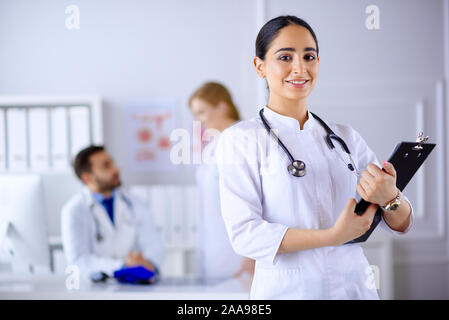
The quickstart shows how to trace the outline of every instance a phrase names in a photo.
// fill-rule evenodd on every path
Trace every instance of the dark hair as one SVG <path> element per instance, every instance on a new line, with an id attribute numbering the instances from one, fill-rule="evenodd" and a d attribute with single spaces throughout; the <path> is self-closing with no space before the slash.
<path id="1" fill-rule="evenodd" d="M 84 172 L 91 172 L 91 164 L 89 160 L 90 157 L 94 154 L 105 150 L 104 146 L 98 146 L 92 145 L 88 147 L 79 151 L 75 158 L 73 162 L 73 166 L 75 173 L 81 181 L 81 177 Z"/>
<path id="2" fill-rule="evenodd" d="M 306 28 L 311 34 L 315 41 L 317 49 L 317 54 L 319 54 L 318 42 L 315 34 L 313 30 L 308 23 L 301 19 L 295 16 L 285 15 L 287 16 L 280 16 L 272 19 L 266 23 L 260 30 L 256 39 L 255 45 L 256 51 L 256 56 L 263 60 L 265 59 L 265 56 L 271 43 L 277 35 L 281 29 L 287 26 L 292 25 L 298 25 Z"/>

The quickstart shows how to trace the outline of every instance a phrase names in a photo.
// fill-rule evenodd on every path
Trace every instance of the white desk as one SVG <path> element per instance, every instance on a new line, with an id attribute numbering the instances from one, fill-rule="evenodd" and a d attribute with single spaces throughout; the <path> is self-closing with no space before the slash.
<path id="1" fill-rule="evenodd" d="M 92 283 L 89 279 L 81 280 L 79 289 L 67 290 L 66 283 L 67 276 L 63 275 L 40 275 L 28 276 L 6 275 L 4 274 L 0 276 L 0 300 L 17 299 L 35 300 L 33 299 L 52 300 L 82 299 L 89 300 L 112 300 L 116 299 L 123 300 L 157 300 L 161 299 L 172 300 L 200 300 L 204 299 L 213 300 L 242 300 L 249 299 L 250 279 L 243 278 L 223 280 L 216 279 L 214 280 L 202 281 L 190 278 L 181 278 L 161 279 L 160 282 L 154 285 L 126 285 L 117 283 L 115 280 L 110 280 L 106 283 Z"/>

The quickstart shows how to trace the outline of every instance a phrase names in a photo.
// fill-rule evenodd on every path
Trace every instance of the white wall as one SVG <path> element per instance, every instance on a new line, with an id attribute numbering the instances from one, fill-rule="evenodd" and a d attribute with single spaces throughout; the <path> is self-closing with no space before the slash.
<path id="1" fill-rule="evenodd" d="M 0 8 L 0 94 L 99 94 L 105 98 L 105 142 L 122 168 L 125 183 L 193 183 L 192 170 L 188 168 L 181 174 L 139 174 L 130 172 L 126 165 L 123 115 L 129 102 L 155 98 L 173 97 L 179 101 L 180 126 L 188 127 L 190 117 L 186 102 L 191 91 L 204 81 L 212 79 L 221 81 L 229 87 L 244 118 L 254 116 L 266 94 L 264 83 L 256 77 L 252 65 L 255 38 L 260 24 L 280 14 L 294 14 L 307 20 L 316 32 L 320 47 L 320 80 L 309 101 L 309 107 L 325 119 L 349 124 L 359 131 L 381 160 L 387 158 L 396 140 L 414 140 L 417 133 L 422 128 L 438 145 L 421 174 L 406 190 L 416 209 L 417 218 L 415 227 L 410 234 L 394 241 L 395 267 L 395 290 L 397 298 L 449 298 L 449 270 L 447 200 L 447 164 L 449 114 L 448 110 L 449 40 L 449 6 L 447 0 L 313 1 L 296 0 L 168 1 L 115 1 L 97 0 L 51 1 L 1 0 Z M 81 30 L 70 31 L 65 28 L 65 7 L 70 4 L 79 5 L 81 17 Z M 366 30 L 365 25 L 365 8 L 373 3 L 380 8 L 380 30 Z"/>
<path id="2" fill-rule="evenodd" d="M 0 2 L 0 94 L 58 94 L 99 93 L 104 99 L 104 113 L 105 143 L 123 169 L 125 183 L 136 183 L 193 182 L 192 170 L 186 169 L 184 176 L 177 173 L 162 175 L 157 173 L 144 175 L 129 171 L 127 167 L 124 115 L 126 105 L 148 99 L 173 98 L 177 100 L 181 122 L 179 126 L 188 127 L 191 119 L 187 104 L 188 96 L 206 80 L 217 80 L 228 86 L 244 118 L 251 116 L 256 107 L 256 76 L 252 69 L 252 59 L 257 28 L 255 24 L 255 1 L 216 1 L 200 0 L 178 1 L 174 0 L 162 1 L 111 1 L 101 0 L 51 1 L 7 0 Z M 65 8 L 73 3 L 80 8 L 80 29 L 69 31 L 65 25 Z"/>

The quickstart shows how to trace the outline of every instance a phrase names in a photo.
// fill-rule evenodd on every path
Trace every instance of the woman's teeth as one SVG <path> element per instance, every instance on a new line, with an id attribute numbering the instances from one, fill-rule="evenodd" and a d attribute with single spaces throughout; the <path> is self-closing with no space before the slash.
<path id="1" fill-rule="evenodd" d="M 294 84 L 303 84 L 307 82 L 309 80 L 303 80 L 301 81 L 287 81 Z"/>

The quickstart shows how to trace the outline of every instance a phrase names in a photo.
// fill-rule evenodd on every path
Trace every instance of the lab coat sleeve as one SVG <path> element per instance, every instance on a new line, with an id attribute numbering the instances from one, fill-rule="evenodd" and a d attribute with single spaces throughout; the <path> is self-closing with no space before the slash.
<path id="1" fill-rule="evenodd" d="M 137 198 L 133 196 L 133 206 L 135 207 L 140 219 L 138 220 L 140 221 L 137 241 L 138 247 L 144 257 L 159 269 L 163 262 L 164 254 L 164 247 L 161 234 L 157 231 L 152 215 L 148 206 L 144 202 Z"/>
<path id="2" fill-rule="evenodd" d="M 64 252 L 66 259 L 67 265 L 75 265 L 79 267 L 81 273 L 89 275 L 93 272 L 103 271 L 111 276 L 115 270 L 120 269 L 124 262 L 123 260 L 97 256 L 93 252 L 89 238 L 90 226 L 88 212 L 88 208 L 80 204 L 69 203 L 63 207 L 61 215 L 61 234 Z"/>
<path id="3" fill-rule="evenodd" d="M 380 168 L 382 168 L 374 152 L 370 149 L 365 141 L 361 136 L 356 130 L 352 129 L 353 141 L 355 146 L 356 147 L 352 149 L 357 151 L 355 155 L 358 169 L 361 171 L 365 170 L 368 164 L 372 163 L 376 164 Z M 413 207 L 411 203 L 405 195 L 403 194 L 404 199 L 410 204 L 411 209 L 410 222 L 408 226 L 405 231 L 401 232 L 391 229 L 382 218 L 380 224 L 382 228 L 391 232 L 396 235 L 401 235 L 406 233 L 410 230 L 414 223 L 414 212 Z"/>
<path id="4" fill-rule="evenodd" d="M 237 129 L 230 128 L 221 134 L 217 147 L 217 162 L 219 173 L 221 212 L 232 247 L 237 254 L 263 262 L 273 264 L 279 247 L 287 229 L 285 225 L 269 222 L 263 219 L 262 191 L 259 166 L 257 162 L 250 159 L 257 159 L 257 155 L 251 153 L 252 146 L 248 145 L 248 141 L 243 133 L 239 134 Z"/>

